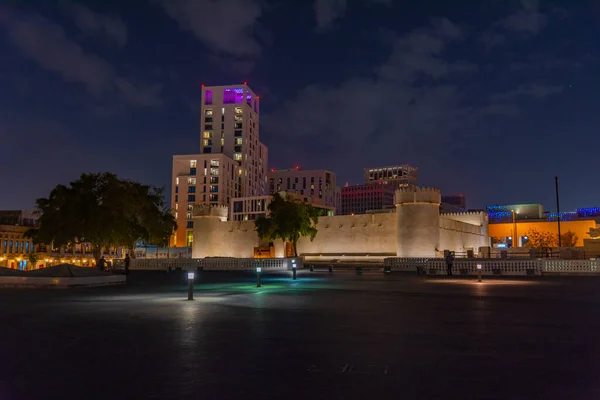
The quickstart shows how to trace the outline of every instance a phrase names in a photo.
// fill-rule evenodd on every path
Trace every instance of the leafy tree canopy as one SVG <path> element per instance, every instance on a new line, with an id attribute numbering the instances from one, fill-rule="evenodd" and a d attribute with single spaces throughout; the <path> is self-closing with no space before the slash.
<path id="1" fill-rule="evenodd" d="M 555 235 L 550 232 L 544 231 L 540 231 L 534 228 L 532 228 L 527 231 L 528 241 L 526 245 L 528 247 L 540 249 L 547 249 L 555 246 L 556 240 Z"/>
<path id="2" fill-rule="evenodd" d="M 165 203 L 162 189 L 128 180 L 120 180 L 112 173 L 84 174 L 77 180 L 72 182 L 68 186 L 58 185 L 52 190 L 48 198 L 41 198 L 36 201 L 36 210 L 39 215 L 39 227 L 27 233 L 36 242 L 62 246 L 74 243 L 90 242 L 96 262 L 100 258 L 103 250 L 110 246 L 121 246 L 131 248 L 139 241 L 161 245 L 166 243 L 176 226 L 175 220 Z"/>
<path id="3" fill-rule="evenodd" d="M 318 232 L 316 226 L 318 222 L 319 213 L 317 209 L 308 204 L 295 200 L 284 199 L 279 193 L 274 195 L 272 200 L 268 207 L 269 214 L 268 218 L 260 218 L 255 221 L 256 230 L 261 239 L 272 240 L 280 239 L 286 242 L 292 243 L 295 256 L 297 256 L 297 243 L 300 238 L 308 236 L 312 242 Z"/>
<path id="4" fill-rule="evenodd" d="M 576 247 L 577 243 L 579 239 L 577 235 L 573 232 L 572 231 L 568 231 L 566 232 L 561 234 L 561 246 L 564 247 Z"/>

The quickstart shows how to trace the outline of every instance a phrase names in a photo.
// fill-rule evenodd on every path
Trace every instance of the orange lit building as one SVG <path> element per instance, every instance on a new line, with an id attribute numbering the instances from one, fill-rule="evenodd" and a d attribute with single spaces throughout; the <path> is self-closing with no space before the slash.
<path id="1" fill-rule="evenodd" d="M 558 225 L 556 221 L 536 221 L 518 220 L 514 223 L 501 223 L 489 224 L 489 234 L 493 244 L 500 245 L 499 247 L 505 247 L 501 245 L 506 243 L 506 247 L 510 247 L 514 236 L 516 236 L 516 247 L 523 247 L 527 241 L 527 235 L 531 228 L 541 232 L 551 232 L 556 238 L 558 233 Z M 589 233 L 591 229 L 595 229 L 597 225 L 594 220 L 575 220 L 571 221 L 565 221 L 561 222 L 561 235 L 569 231 L 574 232 L 578 239 L 576 246 L 583 246 L 583 239 L 590 238 Z"/>

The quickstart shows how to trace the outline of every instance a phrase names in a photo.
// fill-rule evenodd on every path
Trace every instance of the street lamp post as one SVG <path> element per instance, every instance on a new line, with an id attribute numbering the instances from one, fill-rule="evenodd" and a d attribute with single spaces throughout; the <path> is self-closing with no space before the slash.
<path id="1" fill-rule="evenodd" d="M 518 247 L 518 236 L 517 231 L 516 214 L 514 210 L 511 210 L 512 215 L 513 229 L 513 234 L 512 247 Z"/>
<path id="2" fill-rule="evenodd" d="M 188 279 L 188 300 L 193 300 L 193 290 L 194 286 L 195 272 L 191 271 L 187 273 Z"/>
<path id="3" fill-rule="evenodd" d="M 261 287 L 261 277 L 260 275 L 262 270 L 263 269 L 259 266 L 256 267 L 257 286 L 257 287 Z"/>
<path id="4" fill-rule="evenodd" d="M 296 260 L 294 259 L 292 259 L 292 268 L 293 276 L 293 280 L 296 280 L 297 269 L 296 266 Z"/>
<path id="5" fill-rule="evenodd" d="M 482 280 L 482 264 L 477 264 L 477 270 L 478 282 L 481 282 Z"/>

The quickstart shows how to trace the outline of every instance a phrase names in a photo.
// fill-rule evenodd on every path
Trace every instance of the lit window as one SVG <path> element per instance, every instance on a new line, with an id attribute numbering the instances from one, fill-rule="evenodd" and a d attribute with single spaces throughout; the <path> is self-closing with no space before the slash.
<path id="1" fill-rule="evenodd" d="M 191 247 L 193 243 L 193 231 L 190 231 L 186 232 L 186 247 Z"/>
<path id="2" fill-rule="evenodd" d="M 175 219 L 179 218 L 178 217 L 178 212 L 175 212 Z"/>
<path id="3" fill-rule="evenodd" d="M 205 90 L 205 99 L 204 104 L 206 105 L 210 105 L 212 104 L 213 96 L 213 91 L 211 90 Z"/>
<path id="4" fill-rule="evenodd" d="M 242 154 L 240 153 L 234 153 L 234 160 L 238 161 L 241 160 L 242 160 Z"/>
<path id="5" fill-rule="evenodd" d="M 190 210 L 194 209 L 193 208 L 193 204 L 188 204 L 188 205 L 187 209 Z"/>
<path id="6" fill-rule="evenodd" d="M 235 115 L 234 119 L 236 123 L 237 122 L 243 122 L 243 116 L 241 115 Z"/>
<path id="7" fill-rule="evenodd" d="M 188 178 L 188 184 L 194 184 L 195 186 L 196 182 L 196 178 L 190 178 L 192 177 Z"/>
<path id="8" fill-rule="evenodd" d="M 219 169 L 217 168 L 211 168 L 210 171 L 210 175 L 219 175 Z"/>
<path id="9" fill-rule="evenodd" d="M 176 177 L 176 185 L 180 184 L 179 183 L 179 177 Z"/>
<path id="10" fill-rule="evenodd" d="M 208 109 L 206 110 L 205 111 L 205 116 L 211 116 L 213 115 L 213 111 L 212 109 Z"/>
<path id="11" fill-rule="evenodd" d="M 223 138 L 221 138 L 221 146 L 224 146 L 225 142 L 225 139 Z"/>
<path id="12" fill-rule="evenodd" d="M 190 160 L 190 168 L 196 168 L 197 162 L 197 160 Z"/>
<path id="13" fill-rule="evenodd" d="M 235 144 L 238 145 L 242 145 L 243 139 L 241 138 L 235 138 Z"/>
<path id="14" fill-rule="evenodd" d="M 203 139 L 203 145 L 206 146 L 211 146 L 212 144 L 212 140 L 210 139 Z"/>
<path id="15" fill-rule="evenodd" d="M 176 203 L 175 206 L 175 210 L 178 210 L 178 203 Z"/>
<path id="16" fill-rule="evenodd" d="M 243 108 L 241 107 L 235 107 L 234 112 L 235 110 L 235 114 L 243 114 Z"/>
<path id="17" fill-rule="evenodd" d="M 190 212 L 186 213 L 186 219 L 192 219 L 192 214 L 193 213 Z"/>
<path id="18" fill-rule="evenodd" d="M 203 137 L 206 138 L 210 139 L 212 136 L 212 132 L 208 131 L 204 131 L 203 133 Z"/>
<path id="19" fill-rule="evenodd" d="M 211 167 L 218 167 L 220 164 L 219 160 L 211 160 L 210 163 Z"/>

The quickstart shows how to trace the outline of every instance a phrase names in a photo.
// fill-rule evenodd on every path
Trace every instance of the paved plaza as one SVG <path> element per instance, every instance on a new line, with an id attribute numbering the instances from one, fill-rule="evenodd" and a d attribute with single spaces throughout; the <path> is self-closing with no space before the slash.
<path id="1" fill-rule="evenodd" d="M 185 273 L 132 272 L 126 285 L 80 289 L 0 289 L 0 399 L 96 398 L 101 399 L 534 399 L 600 399 L 600 279 L 595 277 L 543 277 L 512 279 L 487 279 L 481 284 L 472 279 L 422 276 L 373 272 L 357 275 L 351 272 L 299 272 L 297 281 L 291 281 L 291 274 L 265 275 L 259 289 L 252 274 L 232 273 L 202 273 L 195 287 L 195 301 L 187 301 Z"/>

